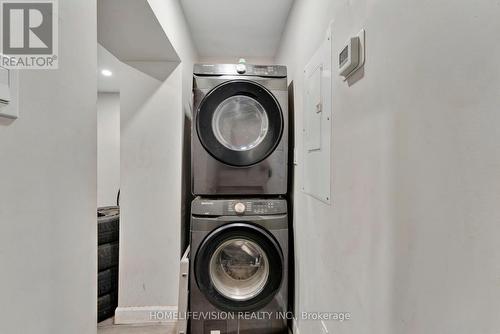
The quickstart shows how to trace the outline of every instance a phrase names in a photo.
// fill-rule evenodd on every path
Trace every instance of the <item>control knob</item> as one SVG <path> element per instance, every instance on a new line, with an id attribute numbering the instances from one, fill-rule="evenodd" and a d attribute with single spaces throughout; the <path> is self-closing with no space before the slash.
<path id="1" fill-rule="evenodd" d="M 239 74 L 244 74 L 246 71 L 246 65 L 242 63 L 236 65 L 236 69 Z"/>
<path id="2" fill-rule="evenodd" d="M 245 212 L 246 208 L 245 204 L 241 202 L 239 202 L 234 205 L 234 209 L 237 214 L 243 214 Z"/>

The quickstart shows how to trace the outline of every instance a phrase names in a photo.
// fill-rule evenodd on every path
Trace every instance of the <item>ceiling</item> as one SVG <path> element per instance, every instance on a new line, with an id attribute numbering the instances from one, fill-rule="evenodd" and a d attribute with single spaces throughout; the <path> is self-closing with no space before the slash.
<path id="1" fill-rule="evenodd" d="M 119 71 L 122 64 L 119 60 L 103 47 L 98 43 L 98 91 L 110 93 L 111 92 L 115 93 L 120 91 Z M 112 76 L 104 76 L 101 72 L 103 70 L 108 70 L 112 72 Z"/>
<path id="2" fill-rule="evenodd" d="M 147 0 L 102 0 L 98 2 L 97 14 L 98 42 L 113 54 L 123 61 L 178 61 L 180 60 Z"/>
<path id="3" fill-rule="evenodd" d="M 178 64 L 180 59 L 147 0 L 99 0 L 97 11 L 97 20 L 98 42 L 122 62 L 163 82 Z"/>
<path id="4" fill-rule="evenodd" d="M 190 28 L 193 39 L 201 59 L 237 59 L 241 57 L 250 59 L 257 58 L 273 59 L 278 49 L 280 41 L 293 0 L 180 0 L 183 6 L 184 12 Z"/>

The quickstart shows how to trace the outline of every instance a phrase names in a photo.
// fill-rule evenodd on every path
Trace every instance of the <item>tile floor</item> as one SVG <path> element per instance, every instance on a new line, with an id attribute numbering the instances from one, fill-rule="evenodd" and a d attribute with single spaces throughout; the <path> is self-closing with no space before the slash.
<path id="1" fill-rule="evenodd" d="M 98 328 L 97 333 L 100 334 L 177 334 L 176 328 L 171 325 L 155 325 L 139 326 L 113 325 L 113 320 L 112 318 L 102 322 L 98 324 Z"/>

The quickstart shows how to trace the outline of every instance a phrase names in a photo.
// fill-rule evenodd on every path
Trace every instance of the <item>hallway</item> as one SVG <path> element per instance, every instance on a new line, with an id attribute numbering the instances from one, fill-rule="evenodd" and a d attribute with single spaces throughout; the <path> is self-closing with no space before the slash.
<path id="1" fill-rule="evenodd" d="M 35 0 L 0 0 L 0 289 L 0 334 L 181 334 L 246 334 L 290 331 L 294 334 L 500 334 L 500 23 L 500 0 Z M 117 213 L 105 216 L 103 208 Z"/>

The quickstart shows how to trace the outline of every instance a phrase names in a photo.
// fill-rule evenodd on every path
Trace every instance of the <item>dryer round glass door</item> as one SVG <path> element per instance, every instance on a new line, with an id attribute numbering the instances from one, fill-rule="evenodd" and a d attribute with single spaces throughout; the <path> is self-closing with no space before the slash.
<path id="1" fill-rule="evenodd" d="M 259 145 L 264 139 L 268 132 L 269 121 L 264 107 L 256 100 L 251 97 L 241 95 L 237 95 L 228 98 L 221 103 L 216 109 L 212 119 L 212 129 L 219 143 L 231 150 L 238 151 L 248 151 Z"/>
<path id="2" fill-rule="evenodd" d="M 272 236 L 263 229 L 247 223 L 233 223 L 221 227 L 205 238 L 196 255 L 195 262 L 195 275 L 198 286 L 210 302 L 221 309 L 229 311 L 247 311 L 256 310 L 267 304 L 279 290 L 283 276 L 283 263 L 281 250 Z"/>
<path id="3" fill-rule="evenodd" d="M 283 130 L 283 118 L 281 109 L 273 94 L 260 84 L 251 81 L 241 80 L 234 80 L 223 83 L 211 90 L 202 101 L 198 110 L 196 122 L 198 136 L 205 149 L 216 159 L 226 164 L 234 166 L 250 166 L 263 160 L 271 154 L 279 143 Z"/>

